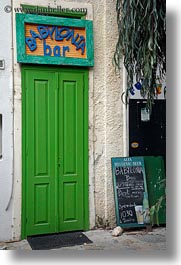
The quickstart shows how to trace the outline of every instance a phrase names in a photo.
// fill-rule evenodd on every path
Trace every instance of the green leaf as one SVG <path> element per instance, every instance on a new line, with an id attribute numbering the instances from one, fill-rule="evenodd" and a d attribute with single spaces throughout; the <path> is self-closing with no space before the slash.
<path id="1" fill-rule="evenodd" d="M 163 80 L 166 73 L 166 0 L 149 0 L 145 1 L 135 0 L 117 0 L 116 7 L 117 14 L 118 32 L 119 34 L 114 56 L 114 65 L 119 71 L 123 57 L 124 55 L 124 65 L 127 71 L 128 81 L 128 88 L 133 85 L 134 75 L 137 79 L 142 78 L 144 83 L 143 87 L 141 91 L 141 95 L 148 96 L 147 101 L 147 105 L 150 111 L 156 95 L 154 87 L 155 81 L 155 76 L 156 69 L 159 74 L 159 79 Z"/>

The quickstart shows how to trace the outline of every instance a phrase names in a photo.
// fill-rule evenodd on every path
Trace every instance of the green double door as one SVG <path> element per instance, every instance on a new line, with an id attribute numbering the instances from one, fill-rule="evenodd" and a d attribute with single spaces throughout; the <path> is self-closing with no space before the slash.
<path id="1" fill-rule="evenodd" d="M 23 133 L 23 197 L 22 218 L 23 222 L 22 227 L 22 238 L 31 235 L 53 233 L 66 231 L 81 230 L 88 229 L 88 74 L 87 70 L 78 69 L 68 69 L 24 66 L 22 69 Z"/>

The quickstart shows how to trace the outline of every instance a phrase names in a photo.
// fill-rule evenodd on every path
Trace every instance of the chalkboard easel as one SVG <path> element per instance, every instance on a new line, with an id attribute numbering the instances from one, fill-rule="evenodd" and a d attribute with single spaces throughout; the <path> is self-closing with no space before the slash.
<path id="1" fill-rule="evenodd" d="M 144 194 L 147 194 L 146 175 L 145 176 L 144 157 L 118 157 L 111 159 L 112 165 L 112 169 L 114 189 L 115 200 L 116 212 L 117 225 L 119 225 L 124 228 L 125 227 L 141 227 L 145 226 L 143 218 L 143 204 Z"/>

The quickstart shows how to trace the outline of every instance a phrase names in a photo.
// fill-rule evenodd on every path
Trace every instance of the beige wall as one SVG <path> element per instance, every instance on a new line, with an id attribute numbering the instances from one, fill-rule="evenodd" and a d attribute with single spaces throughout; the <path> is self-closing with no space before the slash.
<path id="1" fill-rule="evenodd" d="M 90 228 L 93 228 L 97 222 L 109 223 L 111 227 L 115 225 L 115 212 L 113 188 L 112 184 L 111 157 L 119 156 L 123 156 L 123 106 L 121 100 L 121 95 L 123 87 L 122 74 L 116 76 L 112 61 L 115 48 L 117 37 L 116 10 L 115 12 L 116 0 L 101 0 L 97 1 L 93 0 L 65 1 L 31 0 L 16 0 L 13 7 L 20 7 L 20 3 L 35 5 L 50 6 L 55 7 L 56 5 L 64 7 L 86 7 L 88 10 L 87 19 L 93 20 L 94 32 L 94 45 L 95 65 L 89 72 L 89 201 L 90 223 Z M 22 177 L 21 168 L 22 168 L 21 153 L 22 148 L 21 143 L 21 70 L 19 65 L 16 60 L 16 47 L 15 24 L 15 15 L 13 12 L 14 22 L 14 91 L 14 141 L 15 147 L 14 151 L 15 155 L 14 160 L 14 190 L 13 194 L 14 238 L 19 240 L 21 232 L 21 181 Z"/>
<path id="2" fill-rule="evenodd" d="M 0 112 L 2 120 L 2 128 L 0 125 L 0 154 L 2 154 L 2 157 L 0 157 L 0 241 L 9 240 L 12 238 L 12 228 L 13 224 L 12 213 L 12 208 L 13 166 L 13 85 L 12 62 L 12 20 L 11 13 L 6 13 L 4 9 L 6 6 L 11 5 L 11 0 L 1 0 L 0 3 L 0 60 L 3 60 L 5 65 L 4 69 L 0 69 Z"/>

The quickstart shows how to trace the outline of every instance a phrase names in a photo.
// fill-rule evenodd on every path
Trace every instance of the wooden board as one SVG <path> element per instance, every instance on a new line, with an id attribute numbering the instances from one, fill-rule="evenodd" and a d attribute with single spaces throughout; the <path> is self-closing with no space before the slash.
<path id="1" fill-rule="evenodd" d="M 119 225 L 122 227 L 133 227 L 144 226 L 143 221 L 138 221 L 136 211 L 139 209 L 143 208 L 143 202 L 144 192 L 147 192 L 147 189 L 145 173 L 144 161 L 143 157 L 120 157 L 116 158 L 112 158 L 112 168 L 114 189 L 116 212 L 117 225 Z"/>
<path id="2" fill-rule="evenodd" d="M 20 14 L 16 13 L 16 26 L 17 58 L 17 62 L 21 63 L 40 64 L 66 65 L 81 66 L 94 66 L 94 55 L 93 32 L 93 21 L 81 19 L 77 19 L 48 16 L 44 16 L 28 14 Z"/>
<path id="3" fill-rule="evenodd" d="M 44 42 L 50 47 L 52 52 L 50 56 L 54 56 L 53 52 L 55 47 L 56 46 L 60 47 L 60 53 L 62 57 L 63 55 L 63 47 L 69 47 L 69 51 L 65 52 L 65 56 L 71 58 L 86 58 L 86 46 L 83 55 L 81 49 L 77 50 L 75 45 L 72 44 L 72 40 L 78 35 L 77 42 L 80 40 L 80 36 L 85 38 L 85 43 L 86 41 L 86 33 L 85 28 L 83 28 L 65 27 L 70 30 L 70 33 L 73 29 L 74 33 L 74 36 L 68 40 L 64 39 L 58 42 L 55 38 L 55 29 L 50 37 L 50 33 L 45 39 L 41 39 L 37 37 L 36 40 L 37 47 L 35 50 L 31 51 L 28 46 L 27 44 L 26 47 L 26 53 L 27 55 L 38 56 L 45 56 L 44 53 Z M 36 35 L 41 37 L 39 32 L 38 29 L 39 24 L 35 24 L 25 23 L 25 38 L 30 37 L 28 38 L 32 38 L 32 33 L 31 35 L 32 30 Z M 51 25 L 41 25 L 51 32 L 53 30 L 53 26 Z M 60 30 L 64 27 L 58 26 L 57 29 Z M 65 35 L 66 32 L 64 31 L 62 35 Z"/>

